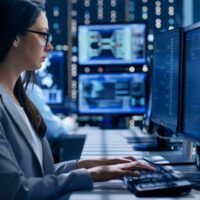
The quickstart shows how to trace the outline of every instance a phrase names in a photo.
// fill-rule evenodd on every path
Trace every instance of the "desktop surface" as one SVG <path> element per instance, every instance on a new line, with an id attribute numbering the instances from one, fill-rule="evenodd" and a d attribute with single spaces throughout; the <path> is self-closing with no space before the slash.
<path id="1" fill-rule="evenodd" d="M 145 156 L 149 157 L 150 156 L 158 156 L 162 155 L 163 157 L 167 157 L 169 158 L 174 156 L 181 157 L 182 153 L 181 151 L 177 151 L 173 152 L 173 156 L 171 152 L 166 151 L 158 152 L 150 152 L 146 151 L 146 152 L 133 151 L 132 145 L 127 144 L 127 140 L 122 136 L 123 132 L 127 135 L 130 130 L 124 129 L 126 130 L 102 130 L 96 127 L 86 127 L 79 130 L 82 132 L 87 132 L 87 136 L 81 157 L 82 158 L 88 157 L 105 156 L 124 156 L 131 155 L 137 158 L 141 158 Z M 70 200 L 99 200 L 103 199 L 110 200 L 122 200 L 120 199 L 128 200 L 139 199 L 141 200 L 146 199 L 150 200 L 157 199 L 171 200 L 175 199 L 182 200 L 195 200 L 199 199 L 200 192 L 196 190 L 192 190 L 188 195 L 165 197 L 149 197 L 139 198 L 127 190 L 126 186 L 123 184 L 121 180 L 112 180 L 112 181 L 97 183 L 94 184 L 94 189 L 91 191 L 79 191 L 73 192 L 70 196 Z M 188 171 L 195 171 L 196 167 L 193 165 L 187 166 L 189 165 L 179 165 L 173 167 L 180 171 L 187 171 L 187 169 L 191 169 Z M 115 138 L 115 140 L 112 139 Z"/>
<path id="2" fill-rule="evenodd" d="M 120 181 L 118 183 L 114 182 L 104 183 L 95 184 L 94 190 L 92 191 L 81 191 L 74 193 L 70 196 L 70 200 L 122 200 L 120 199 L 127 200 L 162 200 L 175 200 L 173 199 L 180 200 L 198 200 L 199 198 L 199 192 L 195 190 L 187 196 L 173 197 L 162 197 L 164 198 L 158 197 L 136 197 L 123 186 Z M 65 197 L 67 198 L 63 198 L 62 200 L 66 200 L 69 198 Z"/>

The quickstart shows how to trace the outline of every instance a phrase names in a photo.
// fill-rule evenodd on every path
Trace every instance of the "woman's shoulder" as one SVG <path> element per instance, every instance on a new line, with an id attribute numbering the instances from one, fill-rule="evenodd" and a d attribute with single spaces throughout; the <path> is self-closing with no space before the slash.
<path id="1" fill-rule="evenodd" d="M 0 83 L 0 95 L 2 95 L 3 91 L 4 90 L 2 85 Z"/>
<path id="2" fill-rule="evenodd" d="M 2 85 L 0 83 L 0 117 L 4 116 L 3 115 L 3 113 L 7 112 L 7 109 L 10 105 L 9 101 L 10 102 L 7 96 L 8 96 L 7 92 L 6 91 Z"/>
<path id="3" fill-rule="evenodd" d="M 2 84 L 0 84 L 0 96 L 5 96 L 7 92 L 6 91 Z"/>

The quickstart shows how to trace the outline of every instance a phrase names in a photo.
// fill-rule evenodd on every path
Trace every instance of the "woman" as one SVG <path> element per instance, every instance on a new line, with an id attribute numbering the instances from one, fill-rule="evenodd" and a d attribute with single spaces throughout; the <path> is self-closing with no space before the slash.
<path id="1" fill-rule="evenodd" d="M 52 157 L 48 143 L 44 136 L 46 128 L 43 119 L 35 107 L 27 97 L 25 93 L 23 84 L 27 84 L 35 70 L 39 68 L 47 56 L 48 52 L 52 50 L 53 48 L 50 42 L 50 36 L 48 32 L 48 23 L 45 14 L 39 5 L 30 0 L 0 0 L 0 25 L 4 24 L 0 30 L 0 200 L 18 199 L 23 200 L 30 199 L 55 199 L 74 190 L 87 189 L 92 189 L 94 181 L 103 181 L 121 177 L 127 175 L 139 175 L 138 170 L 153 170 L 152 167 L 137 161 L 131 157 L 115 159 L 89 159 L 66 162 L 55 165 L 53 163 Z M 26 72 L 25 79 L 21 81 L 20 74 Z"/>

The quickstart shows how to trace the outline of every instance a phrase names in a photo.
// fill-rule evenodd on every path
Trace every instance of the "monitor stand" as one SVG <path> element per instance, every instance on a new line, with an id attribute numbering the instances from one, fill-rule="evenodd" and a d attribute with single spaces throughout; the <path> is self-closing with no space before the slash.
<path id="1" fill-rule="evenodd" d="M 193 147 L 193 142 L 191 140 L 187 139 L 184 138 L 183 141 L 183 146 L 182 155 L 182 159 L 189 162 L 192 161 Z"/>
<path id="2" fill-rule="evenodd" d="M 189 163 L 193 161 L 193 167 L 190 171 L 190 168 L 187 167 L 185 170 L 180 172 L 184 175 L 186 179 L 193 183 L 193 187 L 198 190 L 200 190 L 200 171 L 198 167 L 197 157 L 199 157 L 200 155 L 198 155 L 199 148 L 198 143 L 195 147 L 195 155 L 193 153 L 193 142 L 191 140 L 185 139 L 184 138 L 183 146 L 182 157 L 185 164 Z M 195 156 L 195 158 L 193 157 Z M 196 164 L 196 168 L 195 166 Z"/>
<path id="3" fill-rule="evenodd" d="M 157 128 L 155 130 L 159 136 L 156 137 L 154 142 L 150 143 L 146 143 L 134 144 L 133 147 L 135 150 L 144 151 L 173 151 L 178 149 L 178 145 L 170 143 L 169 139 L 164 138 L 164 137 L 168 137 L 173 134 L 171 131 L 169 135 L 169 130 L 167 130 L 163 127 L 161 126 L 157 126 Z M 155 135 L 155 132 L 154 133 Z M 160 136 L 162 137 L 159 137 Z"/>
<path id="4" fill-rule="evenodd" d="M 185 165 L 195 165 L 193 150 L 193 145 L 192 141 L 184 139 L 183 140 L 182 150 L 181 148 L 180 151 L 172 155 L 164 156 L 169 162 L 169 164 L 174 166 Z"/>

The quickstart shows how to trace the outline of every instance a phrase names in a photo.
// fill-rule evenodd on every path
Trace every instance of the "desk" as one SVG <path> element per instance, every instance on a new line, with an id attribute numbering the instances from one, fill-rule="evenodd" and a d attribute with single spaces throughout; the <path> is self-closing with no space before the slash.
<path id="1" fill-rule="evenodd" d="M 181 197 L 162 197 L 164 198 L 158 197 L 151 197 L 153 198 L 147 197 L 138 197 L 138 198 L 128 191 L 120 181 L 118 183 L 116 182 L 110 181 L 112 182 L 108 182 L 96 184 L 93 191 L 86 191 L 76 192 L 71 195 L 70 200 L 162 200 L 188 200 L 199 200 L 199 198 L 200 192 L 193 190 L 189 195 Z"/>
<path id="2" fill-rule="evenodd" d="M 127 144 L 126 138 L 123 137 L 124 131 L 128 130 L 102 130 L 89 128 L 81 131 L 87 133 L 87 137 L 85 143 L 81 157 L 83 158 L 87 157 L 104 156 L 124 156 L 131 155 L 136 157 L 151 156 L 156 155 L 169 156 L 172 152 L 145 152 L 133 151 L 131 144 Z M 147 197 L 148 198 L 138 198 L 128 191 L 124 185 L 120 180 L 113 180 L 113 181 L 98 183 L 94 183 L 94 191 L 81 191 L 73 192 L 70 197 L 70 200 L 129 200 L 139 199 L 144 200 L 142 199 L 149 200 L 155 199 L 170 200 L 176 199 L 181 200 L 195 200 L 199 199 L 200 191 L 193 190 L 189 195 L 180 197 L 174 197 L 160 198 L 162 197 L 154 198 L 156 197 L 151 198 Z M 181 151 L 176 151 L 178 152 L 173 152 L 173 156 L 181 156 Z"/>

